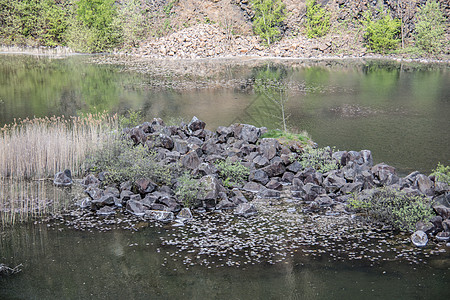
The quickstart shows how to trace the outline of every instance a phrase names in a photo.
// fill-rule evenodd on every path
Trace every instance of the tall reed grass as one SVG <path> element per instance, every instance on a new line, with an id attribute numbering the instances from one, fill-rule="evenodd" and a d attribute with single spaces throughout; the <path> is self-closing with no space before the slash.
<path id="1" fill-rule="evenodd" d="M 80 176 L 82 172 L 81 167 L 87 155 L 101 148 L 106 141 L 111 137 L 111 133 L 118 130 L 118 115 L 110 116 L 104 112 L 99 114 L 88 114 L 81 117 L 52 117 L 17 120 L 0 128 L 0 218 L 2 224 L 12 224 L 18 221 L 25 221 L 28 217 L 47 213 L 49 208 L 56 209 L 62 206 L 54 201 L 60 201 L 63 197 L 58 198 L 48 192 L 48 186 L 55 191 L 58 190 L 47 182 L 29 182 L 34 180 L 52 178 L 54 174 L 65 169 L 70 169 L 75 177 Z"/>
<path id="2" fill-rule="evenodd" d="M 35 178 L 47 178 L 64 169 L 70 169 L 75 176 L 80 175 L 80 167 L 87 154 L 101 146 L 108 138 L 107 133 L 118 129 L 118 119 L 116 115 L 110 116 L 105 113 L 99 114 L 90 114 L 80 117 L 50 117 L 19 120 L 0 128 L 0 177 L 17 179 L 22 178 L 30 179 Z"/>

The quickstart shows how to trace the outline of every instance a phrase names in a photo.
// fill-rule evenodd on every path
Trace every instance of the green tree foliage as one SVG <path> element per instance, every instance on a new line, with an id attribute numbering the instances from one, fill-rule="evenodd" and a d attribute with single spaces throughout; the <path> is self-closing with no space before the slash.
<path id="1" fill-rule="evenodd" d="M 426 5 L 420 8 L 417 17 L 417 21 L 415 31 L 415 41 L 417 46 L 426 52 L 436 54 L 442 51 L 444 46 L 445 41 L 445 18 L 442 11 L 441 11 L 437 2 L 433 1 L 427 1 Z"/>
<path id="2" fill-rule="evenodd" d="M 316 0 L 306 0 L 306 6 L 307 10 L 306 14 L 307 20 L 306 18 L 307 35 L 309 38 L 320 37 L 327 33 L 331 25 L 330 20 L 330 13 L 328 12 L 322 7 L 318 4 Z"/>
<path id="3" fill-rule="evenodd" d="M 400 20 L 392 18 L 389 13 L 385 13 L 381 10 L 379 14 L 381 18 L 374 20 L 371 13 L 367 10 L 362 21 L 364 28 L 364 36 L 368 45 L 373 51 L 378 52 L 384 53 L 388 50 L 395 49 L 398 45 L 400 41 L 398 37 L 400 30 Z"/>
<path id="4" fill-rule="evenodd" d="M 2 37 L 2 42 L 6 44 L 27 45 L 35 45 L 54 46 L 64 44 L 63 38 L 63 34 L 67 27 L 67 11 L 68 1 L 41 0 L 24 0 L 20 1 L 0 0 L 0 34 Z"/>
<path id="5" fill-rule="evenodd" d="M 280 31 L 278 27 L 285 19 L 285 6 L 281 0 L 252 0 L 252 6 L 255 12 L 255 15 L 253 21 L 253 28 L 254 32 L 262 38 L 267 45 L 270 45 L 274 41 L 278 39 L 280 35 Z"/>
<path id="6" fill-rule="evenodd" d="M 74 19 L 71 26 L 68 31 L 68 44 L 73 50 L 84 52 L 100 52 L 111 49 L 117 45 L 120 39 L 121 34 L 119 29 L 114 21 L 117 15 L 117 12 L 114 0 L 79 0 L 75 2 L 74 15 Z"/>

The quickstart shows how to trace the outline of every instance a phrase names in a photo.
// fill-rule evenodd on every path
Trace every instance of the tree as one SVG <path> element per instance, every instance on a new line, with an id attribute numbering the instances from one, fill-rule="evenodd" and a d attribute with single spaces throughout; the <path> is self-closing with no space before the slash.
<path id="1" fill-rule="evenodd" d="M 253 22 L 253 26 L 254 32 L 260 36 L 264 40 L 267 45 L 269 45 L 279 37 L 280 31 L 278 27 L 285 19 L 285 6 L 281 0 L 252 0 L 252 4 L 255 14 Z"/>
<path id="2" fill-rule="evenodd" d="M 287 84 L 285 83 L 284 78 L 287 74 L 284 70 L 272 67 L 269 64 L 256 73 L 255 80 L 255 84 L 254 86 L 255 92 L 265 97 L 274 107 L 268 112 L 266 112 L 269 116 L 278 119 L 283 128 L 284 132 L 288 132 L 287 123 L 290 116 L 286 111 L 286 104 L 289 99 Z"/>
<path id="3" fill-rule="evenodd" d="M 436 54 L 442 51 L 445 41 L 445 18 L 442 12 L 439 7 L 438 3 L 434 1 L 428 1 L 425 6 L 422 6 L 419 10 L 417 17 L 417 20 L 415 32 L 415 37 L 416 45 L 420 48 L 430 53 Z"/>
<path id="4" fill-rule="evenodd" d="M 117 12 L 115 4 L 115 0 L 79 0 L 75 2 L 76 6 L 75 11 L 75 17 L 69 30 L 68 35 L 68 43 L 71 48 L 78 51 L 91 52 L 100 52 L 115 47 L 119 40 L 121 34 L 120 29 L 116 25 L 114 21 L 117 16 Z"/>

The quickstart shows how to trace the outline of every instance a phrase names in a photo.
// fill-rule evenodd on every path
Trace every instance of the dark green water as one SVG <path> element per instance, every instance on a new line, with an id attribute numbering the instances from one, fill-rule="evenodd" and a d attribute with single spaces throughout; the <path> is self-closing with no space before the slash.
<path id="1" fill-rule="evenodd" d="M 261 264 L 244 267 L 219 267 L 193 266 L 186 269 L 181 260 L 174 260 L 170 255 L 172 249 L 160 245 L 159 237 L 170 234 L 171 229 L 149 227 L 138 232 L 120 231 L 97 233 L 82 232 L 65 229 L 61 231 L 43 226 L 16 226 L 14 230 L 1 234 L 0 259 L 11 265 L 23 263 L 23 272 L 7 278 L 0 279 L 0 299 L 7 299 L 363 299 L 447 299 L 450 295 L 448 284 L 450 276 L 448 254 L 426 260 L 428 264 L 412 265 L 400 262 L 383 263 L 372 266 L 367 262 L 361 261 L 354 262 L 334 261 L 325 255 L 314 259 L 298 255 L 274 265 Z"/>

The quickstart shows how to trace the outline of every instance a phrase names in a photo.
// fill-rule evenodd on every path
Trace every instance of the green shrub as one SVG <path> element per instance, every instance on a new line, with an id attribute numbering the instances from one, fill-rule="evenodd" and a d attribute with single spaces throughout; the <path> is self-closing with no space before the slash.
<path id="1" fill-rule="evenodd" d="M 114 22 L 117 15 L 115 0 L 78 0 L 74 9 L 74 18 L 68 30 L 67 37 L 69 47 L 77 51 L 86 52 L 100 52 L 111 49 L 116 46 L 120 40 L 121 33 L 115 22 Z"/>
<path id="2" fill-rule="evenodd" d="M 320 4 L 318 4 L 316 0 L 306 0 L 306 23 L 307 35 L 309 38 L 320 37 L 326 34 L 331 26 L 330 19 L 331 14 L 324 9 Z"/>
<path id="3" fill-rule="evenodd" d="M 355 195 L 348 201 L 349 207 L 365 213 L 376 222 L 380 222 L 384 224 L 389 225 L 396 229 L 404 231 L 415 231 L 415 224 L 419 221 L 428 221 L 434 214 L 431 205 L 431 200 L 424 196 L 410 196 L 403 192 L 387 187 L 374 190 L 371 194 L 363 196 L 363 193 Z"/>
<path id="4" fill-rule="evenodd" d="M 445 22 L 445 18 L 442 11 L 441 11 L 437 2 L 433 1 L 427 1 L 426 5 L 421 7 L 418 12 L 417 17 L 417 22 L 415 28 L 415 41 L 417 46 L 422 49 L 430 53 L 436 54 L 442 51 L 444 47 L 445 39 L 445 27 L 447 26 Z"/>
<path id="5" fill-rule="evenodd" d="M 141 144 L 136 145 L 129 139 L 125 139 L 121 137 L 113 137 L 109 143 L 105 143 L 105 146 L 94 153 L 91 156 L 87 161 L 87 165 L 90 166 L 90 170 L 96 172 L 106 172 L 107 183 L 120 183 L 126 181 L 135 181 L 142 178 L 147 178 L 159 183 L 170 184 L 172 179 L 172 175 L 175 170 L 172 166 L 168 166 L 160 163 L 157 154 Z"/>
<path id="6" fill-rule="evenodd" d="M 298 159 L 303 169 L 312 168 L 321 172 L 326 173 L 332 170 L 338 169 L 339 165 L 336 160 L 332 158 L 332 151 L 330 147 L 320 148 L 305 147 L 302 154 L 301 153 Z"/>
<path id="7" fill-rule="evenodd" d="M 392 18 L 389 13 L 386 14 L 382 11 L 380 11 L 381 18 L 377 20 L 372 20 L 372 15 L 368 10 L 363 17 L 362 23 L 365 31 L 364 36 L 368 45 L 373 51 L 378 52 L 384 53 L 388 50 L 395 49 L 398 45 L 400 41 L 398 37 L 400 31 L 400 27 L 401 23 L 400 20 Z"/>
<path id="8" fill-rule="evenodd" d="M 255 14 L 253 21 L 253 29 L 256 34 L 260 36 L 267 45 L 269 45 L 274 41 L 278 39 L 280 35 L 280 31 L 277 26 L 281 25 L 281 24 L 285 19 L 285 6 L 281 0 L 252 0 L 251 3 L 254 10 Z"/>
<path id="9" fill-rule="evenodd" d="M 439 163 L 438 163 L 437 167 L 433 171 L 431 175 L 435 176 L 436 180 L 447 184 L 450 185 L 450 166 L 445 166 Z"/>
<path id="10" fill-rule="evenodd" d="M 183 201 L 184 206 L 189 208 L 195 204 L 195 200 L 199 198 L 205 192 L 203 187 L 199 180 L 193 178 L 189 172 L 186 172 L 177 179 L 177 185 L 175 191 L 177 198 Z"/>
<path id="11" fill-rule="evenodd" d="M 249 169 L 243 165 L 239 162 L 232 162 L 228 160 L 222 160 L 215 163 L 217 170 L 218 168 L 219 175 L 223 182 L 223 185 L 227 187 L 232 187 L 233 185 L 237 185 L 248 179 L 249 173 Z"/>

